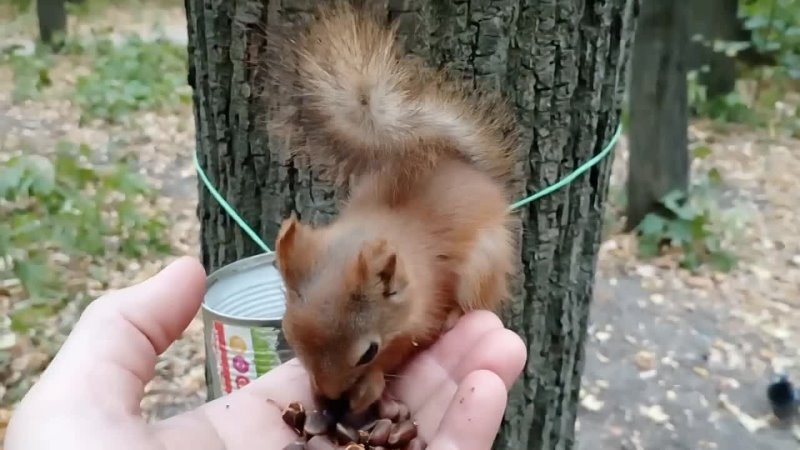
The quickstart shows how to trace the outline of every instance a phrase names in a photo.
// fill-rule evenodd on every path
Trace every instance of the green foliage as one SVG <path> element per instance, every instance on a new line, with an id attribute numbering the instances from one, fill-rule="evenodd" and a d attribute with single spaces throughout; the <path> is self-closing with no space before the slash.
<path id="1" fill-rule="evenodd" d="M 739 15 L 745 29 L 750 32 L 751 40 L 743 42 L 707 41 L 697 36 L 692 37 L 693 41 L 700 42 L 716 51 L 734 57 L 746 50 L 756 54 L 768 56 L 762 63 L 773 59 L 775 64 L 769 65 L 742 66 L 739 75 L 739 80 L 750 80 L 757 83 L 753 92 L 748 93 L 748 98 L 744 100 L 740 89 L 720 98 L 708 98 L 704 88 L 697 81 L 697 72 L 689 72 L 689 103 L 698 115 L 722 122 L 746 123 L 758 126 L 763 126 L 772 119 L 767 116 L 774 114 L 775 101 L 783 98 L 787 89 L 794 89 L 800 77 L 800 3 L 795 0 L 739 0 Z M 701 72 L 708 69 L 702 67 Z M 793 123 L 786 123 L 791 127 Z"/>
<path id="2" fill-rule="evenodd" d="M 8 0 L 8 5 L 12 7 L 13 12 L 20 13 L 28 12 L 31 8 L 35 7 L 33 0 Z"/>
<path id="3" fill-rule="evenodd" d="M 70 15 L 83 18 L 101 14 L 110 6 L 130 8 L 142 10 L 146 8 L 171 6 L 174 7 L 184 7 L 183 1 L 177 0 L 72 0 L 68 0 L 67 11 Z M 23 0 L 14 0 L 17 1 L 25 1 Z"/>
<path id="4" fill-rule="evenodd" d="M 86 40 L 67 37 L 58 55 L 53 53 L 45 47 L 39 47 L 31 55 L 9 52 L 0 60 L 10 65 L 14 74 L 14 87 L 13 98 L 16 102 L 39 98 L 52 83 L 52 69 L 57 58 L 76 56 L 88 58 L 91 62 L 90 73 L 78 78 L 74 96 L 82 110 L 81 123 L 97 118 L 113 123 L 119 123 L 129 114 L 140 110 L 167 108 L 178 103 L 191 103 L 191 90 L 187 83 L 187 56 L 185 47 L 162 40 L 146 41 L 134 34 L 119 43 L 115 43 L 109 38 Z"/>
<path id="5" fill-rule="evenodd" d="M 120 122 L 125 115 L 144 109 L 156 109 L 169 106 L 178 102 L 191 102 L 191 93 L 187 84 L 187 56 L 185 48 L 165 41 L 145 41 L 137 36 L 129 36 L 121 45 L 115 45 L 109 40 L 100 41 L 88 48 L 95 58 L 90 74 L 79 78 L 77 85 L 77 101 L 83 110 L 81 120 L 102 119 L 111 122 Z"/>
<path id="6" fill-rule="evenodd" d="M 89 161 L 91 154 L 89 147 L 62 141 L 58 143 L 55 154 L 52 158 L 22 153 L 7 160 L 0 167 L 0 217 L 5 217 L 0 223 L 0 278 L 18 278 L 29 296 L 29 300 L 16 306 L 13 320 L 16 328 L 27 326 L 32 318 L 57 309 L 67 294 L 61 289 L 65 264 L 83 258 L 94 260 L 117 254 L 137 258 L 151 251 L 160 252 L 168 251 L 170 247 L 164 239 L 167 223 L 149 206 L 155 201 L 154 193 L 125 161 L 116 161 L 106 166 L 96 166 Z"/>
<path id="7" fill-rule="evenodd" d="M 716 207 L 716 191 L 722 183 L 721 175 L 716 168 L 711 168 L 707 173 L 692 185 L 689 192 L 673 191 L 666 195 L 661 203 L 666 213 L 649 213 L 637 228 L 640 255 L 646 258 L 658 256 L 666 246 L 681 248 L 682 255 L 681 266 L 694 272 L 707 263 L 718 270 L 727 272 L 735 267 L 736 259 L 733 253 L 724 248 L 722 238 L 725 233 L 725 222 Z M 703 159 L 710 155 L 711 150 L 705 146 L 694 149 L 694 158 Z"/>
<path id="8" fill-rule="evenodd" d="M 38 98 L 42 94 L 46 87 L 50 86 L 52 82 L 50 73 L 53 63 L 52 57 L 45 52 L 38 52 L 32 55 L 24 55 L 16 53 L 11 53 L 3 56 L 3 60 L 10 65 L 14 78 L 14 87 L 12 93 L 12 101 L 19 102 Z"/>
<path id="9" fill-rule="evenodd" d="M 83 18 L 102 13 L 105 8 L 111 4 L 123 5 L 127 5 L 130 3 L 142 3 L 138 1 L 125 0 L 113 2 L 106 0 L 83 0 L 79 1 L 71 2 L 66 5 L 67 10 L 67 14 L 74 17 Z M 135 5 L 139 7 L 144 5 Z"/>
<path id="10" fill-rule="evenodd" d="M 795 0 L 740 0 L 740 12 L 744 19 L 745 28 L 752 32 L 752 38 L 751 45 L 760 53 L 777 55 L 777 63 L 775 68 L 779 72 L 775 75 L 788 77 L 796 80 L 800 79 L 800 4 Z"/>
<path id="11" fill-rule="evenodd" d="M 733 123 L 750 123 L 756 125 L 761 123 L 760 119 L 750 106 L 743 100 L 739 92 L 734 91 L 724 96 L 713 98 L 708 98 L 706 87 L 698 82 L 698 71 L 691 71 L 687 74 L 688 80 L 688 102 L 698 116 L 707 117 L 720 122 Z"/>
<path id="12" fill-rule="evenodd" d="M 67 14 L 82 17 L 95 14 L 101 14 L 106 7 L 110 6 L 142 8 L 154 5 L 157 6 L 183 6 L 182 2 L 178 0 L 65 0 Z M 35 13 L 35 4 L 34 0 L 5 0 L 15 14 Z"/>

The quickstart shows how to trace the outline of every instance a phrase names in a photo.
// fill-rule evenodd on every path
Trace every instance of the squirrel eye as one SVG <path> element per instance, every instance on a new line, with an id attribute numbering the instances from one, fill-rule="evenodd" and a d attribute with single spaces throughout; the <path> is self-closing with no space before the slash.
<path id="1" fill-rule="evenodd" d="M 377 353 L 378 349 L 378 344 L 374 342 L 371 342 L 369 347 L 361 357 L 357 363 L 357 366 L 363 365 L 368 363 L 374 359 Z"/>

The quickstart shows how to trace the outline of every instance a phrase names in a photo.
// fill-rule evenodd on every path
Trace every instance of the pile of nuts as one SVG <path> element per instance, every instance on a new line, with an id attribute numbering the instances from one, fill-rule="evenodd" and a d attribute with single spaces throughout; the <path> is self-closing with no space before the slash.
<path id="1" fill-rule="evenodd" d="M 291 402 L 282 412 L 283 421 L 292 428 L 299 438 L 286 446 L 283 450 L 425 450 L 427 445 L 417 434 L 417 425 L 410 417 L 409 408 L 404 404 L 391 399 L 382 399 L 368 415 L 359 419 L 346 416 L 342 421 L 335 420 L 333 414 L 324 410 L 307 411 L 301 402 Z"/>

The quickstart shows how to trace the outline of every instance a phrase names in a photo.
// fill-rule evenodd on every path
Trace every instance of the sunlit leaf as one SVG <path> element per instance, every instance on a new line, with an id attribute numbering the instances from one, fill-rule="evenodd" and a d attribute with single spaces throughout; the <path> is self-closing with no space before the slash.
<path id="1" fill-rule="evenodd" d="M 645 235 L 651 235 L 656 234 L 662 232 L 666 224 L 666 220 L 662 217 L 656 214 L 651 213 L 645 216 L 641 223 L 637 227 L 638 231 Z"/>
<path id="2" fill-rule="evenodd" d="M 692 241 L 693 237 L 691 222 L 679 220 L 670 222 L 667 227 L 666 235 L 674 244 L 679 245 L 690 242 Z"/>
<path id="3" fill-rule="evenodd" d="M 700 159 L 704 159 L 711 155 L 712 152 L 710 147 L 705 145 L 701 145 L 703 146 L 698 146 L 693 149 L 692 153 L 694 158 Z"/>
<path id="4" fill-rule="evenodd" d="M 721 185 L 722 181 L 722 177 L 720 172 L 719 169 L 715 168 L 710 168 L 707 175 L 710 183 L 714 186 L 718 186 Z"/>
<path id="5" fill-rule="evenodd" d="M 736 264 L 736 259 L 734 255 L 729 252 L 725 251 L 720 251 L 711 253 L 710 258 L 711 264 L 719 270 L 723 272 L 728 272 L 735 268 Z"/>
<path id="6" fill-rule="evenodd" d="M 682 204 L 686 199 L 686 194 L 678 190 L 674 190 L 663 197 L 662 202 L 666 208 L 667 208 L 680 219 L 689 221 L 693 219 L 694 215 L 693 211 L 688 205 Z"/>

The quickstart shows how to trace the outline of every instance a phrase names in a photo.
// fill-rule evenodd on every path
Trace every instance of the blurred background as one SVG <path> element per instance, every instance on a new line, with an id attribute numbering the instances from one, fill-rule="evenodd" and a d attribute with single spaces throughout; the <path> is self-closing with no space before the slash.
<path id="1" fill-rule="evenodd" d="M 670 1 L 642 0 L 662 6 L 644 6 L 631 71 L 630 108 L 625 111 L 623 136 L 616 147 L 604 239 L 600 250 L 578 424 L 580 449 L 800 449 L 799 422 L 778 423 L 771 414 L 764 390 L 778 373 L 800 380 L 800 270 L 800 117 L 800 2 L 793 0 L 699 0 L 679 22 L 663 20 Z M 0 1 L 0 440 L 15 405 L 49 361 L 87 303 L 105 291 L 130 285 L 155 273 L 176 255 L 198 255 L 197 184 L 192 159 L 195 142 L 190 88 L 187 84 L 186 19 L 183 1 L 88 0 L 39 2 L 48 7 L 38 14 L 35 1 Z M 204 402 L 202 327 L 198 319 L 161 359 L 142 406 L 149 419 L 164 418 Z M 652 61 L 678 60 L 674 87 L 684 94 L 656 101 L 642 93 L 662 66 Z M 686 127 L 656 121 L 673 100 L 679 106 L 686 100 Z M 651 215 L 641 192 L 662 197 L 666 215 Z M 667 151 L 657 136 L 669 135 L 687 144 Z M 691 45 L 673 46 L 675 33 L 688 35 Z"/>

